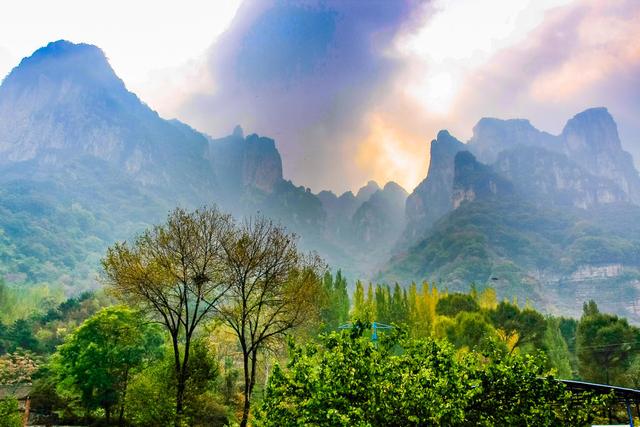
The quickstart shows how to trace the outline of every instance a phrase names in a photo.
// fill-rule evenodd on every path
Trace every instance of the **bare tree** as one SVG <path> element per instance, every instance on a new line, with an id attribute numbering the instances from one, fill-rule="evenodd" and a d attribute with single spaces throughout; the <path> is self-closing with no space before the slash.
<path id="1" fill-rule="evenodd" d="M 230 286 L 226 280 L 224 241 L 233 236 L 233 224 L 231 218 L 214 208 L 206 208 L 189 213 L 179 208 L 170 214 L 165 224 L 157 226 L 143 233 L 131 244 L 119 243 L 108 249 L 106 257 L 102 260 L 107 284 L 114 295 L 129 304 L 140 308 L 166 328 L 170 335 L 173 347 L 176 382 L 176 412 L 179 420 L 183 414 L 185 388 L 189 373 L 189 358 L 192 339 L 199 324 L 210 315 Z"/>
<path id="2" fill-rule="evenodd" d="M 256 379 L 256 367 L 259 353 L 270 342 L 282 337 L 293 329 L 318 316 L 318 301 L 321 296 L 321 279 L 324 266 L 317 256 L 305 255 L 298 251 L 295 236 L 286 232 L 284 228 L 262 217 L 247 221 L 234 229 L 233 236 L 222 243 L 226 258 L 226 282 L 231 286 L 222 303 L 217 309 L 219 316 L 236 334 L 242 351 L 244 376 L 244 406 L 241 427 L 245 427 L 248 422 L 252 394 Z"/>

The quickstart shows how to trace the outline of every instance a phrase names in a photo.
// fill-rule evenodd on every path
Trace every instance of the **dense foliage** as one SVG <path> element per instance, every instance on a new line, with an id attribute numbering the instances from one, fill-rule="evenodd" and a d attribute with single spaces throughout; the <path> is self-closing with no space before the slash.
<path id="1" fill-rule="evenodd" d="M 458 354 L 450 344 L 430 339 L 414 340 L 401 339 L 394 335 L 375 344 L 364 334 L 363 324 L 357 324 L 352 331 L 322 337 L 322 345 L 291 346 L 291 358 L 286 369 L 275 368 L 261 410 L 260 424 L 266 426 L 297 426 L 301 425 L 334 426 L 485 425 L 586 425 L 595 415 L 597 400 L 577 405 L 572 402 L 572 396 L 530 356 L 508 355 L 497 347 L 488 352 Z"/>
<path id="2" fill-rule="evenodd" d="M 40 422 L 79 424 L 118 422 L 133 425 L 225 425 L 249 422 L 249 413 L 260 407 L 261 425 L 389 425 L 460 424 L 487 425 L 581 424 L 603 412 L 584 412 L 585 405 L 572 406 L 571 397 L 554 378 L 578 379 L 634 387 L 640 384 L 639 330 L 624 319 L 601 312 L 594 302 L 585 303 L 581 319 L 545 316 L 528 305 L 499 299 L 494 288 L 471 286 L 469 293 L 451 292 L 428 283 L 405 286 L 356 282 L 350 299 L 347 280 L 341 272 L 327 273 L 317 258 L 298 252 L 292 236 L 266 219 L 239 224 L 214 210 L 191 212 L 177 210 L 166 224 L 142 235 L 138 241 L 112 249 L 105 262 L 115 295 L 130 306 L 113 306 L 113 301 L 100 293 L 87 293 L 65 300 L 42 289 L 28 294 L 13 286 L 0 285 L 0 307 L 4 308 L 0 323 L 0 386 L 14 390 L 27 386 L 32 400 L 32 411 Z M 33 313 L 14 310 L 13 303 L 32 300 Z M 284 336 L 296 340 L 287 359 Z M 617 408 L 611 408 L 612 419 L 625 417 Z M 2 408 L 15 408 L 12 399 L 4 399 Z M 363 325 L 378 324 L 376 334 Z"/>
<path id="3" fill-rule="evenodd" d="M 569 286 L 554 288 L 553 282 L 571 284 L 571 275 L 585 266 L 625 265 L 625 275 L 617 279 L 601 277 L 597 291 L 609 310 L 620 312 L 622 299 L 619 293 L 621 288 L 631 297 L 635 297 L 635 291 L 628 286 L 622 286 L 640 277 L 640 251 L 638 222 L 633 220 L 640 212 L 636 207 L 602 208 L 592 213 L 571 209 L 555 210 L 536 206 L 516 198 L 510 197 L 496 200 L 480 200 L 464 204 L 440 219 L 423 240 L 392 260 L 380 276 L 381 280 L 407 281 L 417 277 L 444 283 L 451 289 L 463 290 L 471 283 L 493 283 L 501 296 L 516 297 L 522 300 L 529 299 L 541 305 L 548 304 L 545 293 L 556 292 L 554 302 L 574 315 L 578 310 L 570 305 L 575 297 L 568 291 L 576 288 Z M 545 273 L 546 286 L 542 290 L 532 276 Z M 628 316 L 636 316 L 630 311 Z"/>

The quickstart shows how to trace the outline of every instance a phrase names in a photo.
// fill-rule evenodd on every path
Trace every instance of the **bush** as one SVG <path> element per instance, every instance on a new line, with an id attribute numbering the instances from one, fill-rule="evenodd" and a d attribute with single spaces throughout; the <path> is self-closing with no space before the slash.
<path id="1" fill-rule="evenodd" d="M 18 401 L 12 397 L 8 397 L 0 401 L 0 427 L 21 427 L 23 415 L 19 408 Z"/>

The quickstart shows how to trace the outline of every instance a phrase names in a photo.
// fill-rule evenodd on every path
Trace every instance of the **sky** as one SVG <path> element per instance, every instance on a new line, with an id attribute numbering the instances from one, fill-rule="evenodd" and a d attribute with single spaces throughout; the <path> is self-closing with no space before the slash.
<path id="1" fill-rule="evenodd" d="M 237 123 L 245 130 L 274 138 L 283 158 L 285 177 L 315 190 L 353 191 L 372 178 L 382 184 L 392 179 L 410 191 L 427 175 L 429 141 L 443 128 L 465 141 L 471 137 L 473 127 L 481 117 L 527 118 L 538 128 L 557 134 L 570 117 L 591 106 L 606 106 L 617 121 L 624 147 L 640 158 L 640 0 L 296 0 L 137 1 L 23 0 L 4 4 L 0 16 L 0 76 L 5 76 L 20 59 L 50 41 L 61 39 L 95 44 L 102 48 L 127 87 L 164 117 L 179 119 L 217 138 L 229 134 Z"/>

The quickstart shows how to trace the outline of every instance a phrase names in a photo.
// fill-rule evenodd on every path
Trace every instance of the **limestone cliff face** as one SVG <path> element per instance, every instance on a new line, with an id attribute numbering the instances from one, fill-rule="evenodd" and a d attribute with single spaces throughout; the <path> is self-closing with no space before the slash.
<path id="1" fill-rule="evenodd" d="M 243 184 L 246 186 L 252 186 L 266 192 L 272 192 L 276 184 L 283 179 L 282 167 L 282 163 L 280 155 L 275 146 L 274 140 L 266 137 L 259 137 L 254 134 L 246 138 L 247 149 L 242 167 L 243 177 Z"/>
<path id="2" fill-rule="evenodd" d="M 191 129 L 182 128 L 161 118 L 134 95 L 115 74 L 101 50 L 91 45 L 57 41 L 39 49 L 13 69 L 0 86 L 0 166 L 23 162 L 38 163 L 38 172 L 44 179 L 55 170 L 64 170 L 73 162 L 85 162 L 89 159 L 105 162 L 140 185 L 154 187 L 161 191 L 171 188 L 179 188 L 188 199 L 195 200 L 210 192 L 215 186 L 215 175 L 204 157 L 207 149 L 207 140 L 203 135 Z M 167 169 L 168 163 L 176 166 Z"/>
<path id="3" fill-rule="evenodd" d="M 455 156 L 454 163 L 454 176 L 453 189 L 451 199 L 451 205 L 452 209 L 458 209 L 463 202 L 471 202 L 478 199 L 489 199 L 493 197 L 504 196 L 509 196 L 513 194 L 513 187 L 511 183 L 496 173 L 489 167 L 477 161 L 475 157 L 468 151 L 461 151 Z"/>
<path id="4" fill-rule="evenodd" d="M 393 182 L 388 182 L 383 189 L 380 189 L 372 194 L 369 199 L 360 206 L 354 214 L 352 220 L 352 225 L 354 232 L 354 236 L 358 244 L 375 245 L 385 245 L 389 247 L 396 241 L 404 226 L 404 217 L 403 213 L 405 204 L 408 194 L 402 187 Z"/>
<path id="5" fill-rule="evenodd" d="M 532 126 L 528 120 L 520 119 L 514 119 L 504 120 L 493 118 L 483 118 L 473 127 L 473 136 L 468 142 L 468 148 L 476 157 L 480 161 L 487 164 L 495 163 L 500 152 L 518 147 L 528 147 L 532 146 L 558 151 L 562 150 L 561 144 L 557 137 L 539 130 Z"/>
<path id="6" fill-rule="evenodd" d="M 594 175 L 584 168 L 573 162 L 565 154 L 549 151 L 540 147 L 522 147 L 503 151 L 499 155 L 493 167 L 497 172 L 514 183 L 522 196 L 540 205 L 564 207 L 570 206 L 582 209 L 588 209 L 597 205 L 629 201 L 627 194 L 617 185 L 612 180 Z"/>
<path id="7" fill-rule="evenodd" d="M 609 179 L 617 184 L 628 196 L 630 200 L 636 204 L 640 203 L 640 177 L 634 166 L 631 155 L 622 149 L 616 124 L 606 108 L 591 108 L 578 114 L 568 121 L 561 135 L 567 155 L 574 161 L 595 175 Z"/>
<path id="8" fill-rule="evenodd" d="M 438 134 L 436 139 L 431 142 L 430 155 L 430 163 L 427 176 L 414 190 L 407 198 L 406 211 L 407 226 L 403 239 L 410 243 L 421 237 L 436 220 L 451 210 L 451 200 L 454 177 L 454 158 L 457 153 L 464 149 L 465 145 L 451 135 L 446 130 L 442 130 Z"/>
<path id="9" fill-rule="evenodd" d="M 267 193 L 272 193 L 277 184 L 283 181 L 282 163 L 280 155 L 275 145 L 274 140 L 254 134 L 245 137 L 242 129 L 238 126 L 230 136 L 210 140 L 209 155 L 224 193 L 230 196 L 242 191 L 246 187 L 254 188 Z"/>

